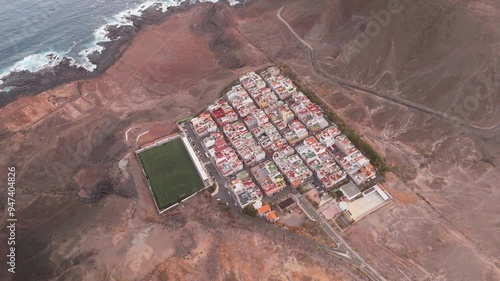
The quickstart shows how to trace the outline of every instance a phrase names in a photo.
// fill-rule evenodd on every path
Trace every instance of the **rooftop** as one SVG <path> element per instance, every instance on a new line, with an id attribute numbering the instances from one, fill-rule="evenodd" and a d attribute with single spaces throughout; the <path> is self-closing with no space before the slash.
<path id="1" fill-rule="evenodd" d="M 356 186 L 354 183 L 350 182 L 349 183 L 340 187 L 340 189 L 345 196 L 346 196 L 348 200 L 351 200 L 358 196 L 361 192 Z"/>
<path id="2" fill-rule="evenodd" d="M 265 204 L 267 205 L 263 205 L 261 208 L 260 207 L 257 211 L 259 215 L 264 215 L 271 211 L 271 208 L 269 204 Z"/>
<path id="3" fill-rule="evenodd" d="M 287 199 L 283 201 L 278 204 L 279 208 L 283 210 L 296 203 L 294 199 L 290 197 L 288 198 Z"/>
<path id="4" fill-rule="evenodd" d="M 272 222 L 276 221 L 280 218 L 274 213 L 276 212 L 272 211 L 267 214 L 267 219 Z"/>
<path id="5" fill-rule="evenodd" d="M 253 203 L 258 200 L 262 198 L 262 193 L 260 190 L 250 177 L 247 171 L 242 171 L 236 175 L 236 178 L 230 182 L 229 186 L 231 191 L 237 202 L 240 206 L 241 209 L 248 205 Z"/>
<path id="6" fill-rule="evenodd" d="M 359 220 L 365 216 L 383 206 L 385 202 L 391 199 L 390 195 L 382 188 L 380 184 L 376 184 L 378 185 L 373 186 L 373 190 L 360 198 L 351 202 L 341 202 L 339 207 L 347 212 L 351 218 L 355 220 Z"/>

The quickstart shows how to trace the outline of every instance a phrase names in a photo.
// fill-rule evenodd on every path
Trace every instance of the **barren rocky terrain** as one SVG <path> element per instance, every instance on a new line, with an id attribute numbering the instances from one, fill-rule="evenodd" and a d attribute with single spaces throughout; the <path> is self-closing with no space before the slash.
<path id="1" fill-rule="evenodd" d="M 284 239 L 229 214 L 203 195 L 173 211 L 158 217 L 133 154 L 134 148 L 175 130 L 175 120 L 200 111 L 218 96 L 220 89 L 241 74 L 272 63 L 285 64 L 297 73 L 306 86 L 320 95 L 332 108 L 376 147 L 392 167 L 384 184 L 395 198 L 394 202 L 352 226 L 342 233 L 349 244 L 388 280 L 500 280 L 500 190 L 500 150 L 499 109 L 496 67 L 499 5 L 493 1 L 401 1 L 403 7 L 361 51 L 347 60 L 342 58 L 355 37 L 368 27 L 373 13 L 387 9 L 388 1 L 308 0 L 286 1 L 256 0 L 242 7 L 205 3 L 168 17 L 161 24 L 144 27 L 118 61 L 99 77 L 65 84 L 32 97 L 23 97 L 0 109 L 1 171 L 12 165 L 17 166 L 18 272 L 13 278 L 1 270 L 2 280 L 183 280 L 364 280 L 359 272 L 342 262 Z M 465 126 L 335 83 L 313 68 L 309 51 L 275 15 L 284 4 L 283 17 L 299 35 L 312 45 L 321 71 L 425 106 L 468 122 L 472 126 Z M 5 220 L 5 206 L 2 198 L 2 224 Z"/>

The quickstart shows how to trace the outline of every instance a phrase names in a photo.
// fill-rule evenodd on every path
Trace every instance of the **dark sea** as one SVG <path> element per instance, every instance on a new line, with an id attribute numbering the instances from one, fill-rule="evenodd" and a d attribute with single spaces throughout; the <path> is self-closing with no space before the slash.
<path id="1" fill-rule="evenodd" d="M 4 1 L 0 7 L 0 79 L 12 71 L 27 70 L 33 72 L 58 64 L 64 56 L 71 58 L 74 64 L 81 66 L 92 72 L 96 66 L 89 62 L 86 55 L 96 51 L 101 51 L 100 47 L 95 44 L 100 41 L 110 41 L 106 36 L 105 26 L 112 24 L 125 25 L 132 23 L 125 18 L 129 15 L 141 15 L 143 10 L 155 3 L 161 3 L 164 10 L 168 7 L 178 5 L 184 0 L 137 0 L 133 1 L 117 0 L 18 0 L 14 1 Z M 205 0 L 199 2 L 217 2 L 217 0 Z M 229 1 L 235 3 L 238 1 Z"/>

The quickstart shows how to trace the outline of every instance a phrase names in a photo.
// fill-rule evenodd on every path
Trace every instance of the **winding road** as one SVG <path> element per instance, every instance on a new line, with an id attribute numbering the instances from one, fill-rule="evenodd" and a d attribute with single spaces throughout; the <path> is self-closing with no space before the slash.
<path id="1" fill-rule="evenodd" d="M 324 72 L 318 65 L 313 47 L 308 42 L 301 38 L 281 15 L 282 11 L 286 7 L 282 7 L 277 11 L 276 15 L 279 20 L 284 23 L 293 35 L 304 45 L 308 48 L 310 56 L 311 63 L 315 72 L 321 76 L 329 80 L 342 86 L 364 92 L 408 108 L 422 112 L 431 116 L 439 118 L 458 126 L 467 128 L 475 131 L 488 132 L 496 131 L 500 129 L 500 125 L 498 124 L 488 127 L 480 127 L 450 115 L 404 99 L 390 94 L 380 92 L 374 89 L 349 81 L 340 78 Z"/>

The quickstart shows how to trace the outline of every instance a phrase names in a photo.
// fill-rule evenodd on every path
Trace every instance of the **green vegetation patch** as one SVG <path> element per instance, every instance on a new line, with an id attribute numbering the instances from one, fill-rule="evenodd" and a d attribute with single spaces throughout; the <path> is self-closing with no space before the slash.
<path id="1" fill-rule="evenodd" d="M 159 146 L 147 150 L 138 154 L 138 157 L 143 167 L 157 205 L 160 211 L 165 209 L 186 198 L 204 188 L 204 184 L 181 139 L 177 138 Z"/>

